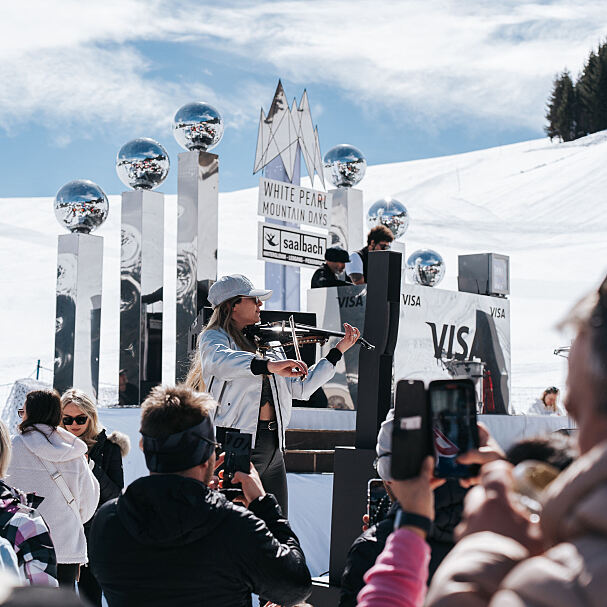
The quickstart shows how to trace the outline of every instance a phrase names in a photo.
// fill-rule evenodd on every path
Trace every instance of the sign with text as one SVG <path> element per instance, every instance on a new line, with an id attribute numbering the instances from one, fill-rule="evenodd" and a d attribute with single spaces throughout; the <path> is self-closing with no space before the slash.
<path id="1" fill-rule="evenodd" d="M 331 204 L 332 194 L 262 177 L 259 184 L 258 215 L 278 220 L 328 229 L 331 225 Z"/>
<path id="2" fill-rule="evenodd" d="M 258 223 L 258 230 L 258 259 L 288 265 L 318 267 L 324 263 L 324 256 L 327 246 L 328 235 L 306 232 L 301 230 L 273 224 Z"/>

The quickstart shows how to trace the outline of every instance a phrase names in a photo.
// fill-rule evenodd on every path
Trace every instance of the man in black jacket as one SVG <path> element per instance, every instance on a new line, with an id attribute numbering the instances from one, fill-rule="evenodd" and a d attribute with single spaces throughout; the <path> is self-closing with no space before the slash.
<path id="1" fill-rule="evenodd" d="M 215 403 L 209 395 L 194 392 L 184 387 L 168 388 L 157 386 L 143 404 L 141 427 L 143 449 L 150 475 L 134 481 L 122 496 L 104 505 L 95 516 L 90 538 L 89 554 L 93 570 L 102 587 L 110 607 L 185 605 L 240 607 L 251 606 L 251 592 L 284 606 L 291 606 L 306 599 L 311 589 L 310 575 L 299 543 L 273 496 L 266 494 L 253 465 L 249 474 L 237 472 L 233 481 L 241 483 L 247 508 L 231 503 L 219 492 L 211 488 L 216 461 L 213 425 L 208 414 Z"/>
<path id="2" fill-rule="evenodd" d="M 344 272 L 345 266 L 350 260 L 348 253 L 340 247 L 332 247 L 327 249 L 324 256 L 325 260 L 321 267 L 316 270 L 311 279 L 311 288 L 322 288 L 336 286 L 352 285 L 352 282 L 346 273 L 343 279 L 338 277 Z"/>

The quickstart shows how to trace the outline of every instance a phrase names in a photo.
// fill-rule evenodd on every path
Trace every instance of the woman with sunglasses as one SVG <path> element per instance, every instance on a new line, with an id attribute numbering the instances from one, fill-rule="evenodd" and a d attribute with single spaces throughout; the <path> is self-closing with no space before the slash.
<path id="1" fill-rule="evenodd" d="M 100 494 L 98 508 L 106 502 L 120 495 L 124 486 L 122 458 L 126 456 L 130 447 L 129 436 L 115 431 L 108 435 L 100 424 L 96 406 L 86 393 L 72 387 L 61 396 L 62 412 L 62 426 L 85 443 L 88 449 L 86 456 L 90 467 L 100 486 Z M 80 595 L 86 598 L 91 604 L 102 607 L 102 589 L 88 566 L 81 567 L 78 588 Z M 92 519 L 83 526 L 88 540 Z"/>
<path id="2" fill-rule="evenodd" d="M 209 290 L 208 299 L 215 310 L 199 339 L 199 354 L 193 361 L 186 383 L 190 388 L 209 392 L 218 403 L 214 419 L 214 427 L 233 429 L 252 435 L 252 462 L 259 473 L 265 490 L 275 496 L 286 517 L 288 506 L 286 471 L 283 458 L 285 434 L 290 418 L 293 398 L 305 401 L 319 388 L 333 377 L 336 365 L 344 352 L 354 345 L 360 336 L 358 329 L 345 324 L 345 336 L 325 357 L 308 369 L 302 361 L 281 359 L 275 352 L 269 351 L 267 359 L 260 356 L 254 343 L 249 340 L 243 332 L 246 327 L 259 322 L 262 302 L 270 298 L 273 291 L 256 289 L 249 279 L 241 275 L 221 277 Z"/>
<path id="3" fill-rule="evenodd" d="M 54 390 L 36 390 L 27 394 L 17 435 L 13 438 L 12 445 L 13 456 L 8 469 L 8 476 L 13 485 L 26 493 L 34 492 L 44 499 L 37 508 L 49 527 L 57 558 L 57 576 L 60 586 L 74 588 L 80 565 L 87 562 L 87 549 L 83 525 L 94 515 L 99 499 L 99 484 L 89 468 L 85 456 L 87 449 L 86 444 L 60 426 L 62 416 L 60 395 Z"/>

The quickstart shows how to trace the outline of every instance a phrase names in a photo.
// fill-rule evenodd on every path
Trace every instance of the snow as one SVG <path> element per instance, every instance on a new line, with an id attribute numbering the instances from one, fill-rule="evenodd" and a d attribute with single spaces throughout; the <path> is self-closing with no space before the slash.
<path id="1" fill-rule="evenodd" d="M 447 262 L 447 274 L 440 288 L 457 289 L 457 254 L 493 251 L 511 256 L 512 385 L 515 408 L 522 410 L 548 385 L 565 386 L 565 360 L 553 355 L 554 348 L 569 343 L 567 337 L 559 334 L 554 326 L 578 298 L 598 284 L 607 271 L 607 216 L 605 212 L 607 132 L 601 132 L 567 144 L 541 139 L 446 157 L 370 166 L 360 188 L 364 191 L 365 209 L 378 199 L 389 195 L 406 204 L 412 218 L 405 240 L 407 255 L 420 247 L 436 249 Z M 57 235 L 63 231 L 54 218 L 52 197 L 0 199 L 0 258 L 2 262 L 1 316 L 0 399 L 15 379 L 31 375 L 39 358 L 43 366 L 51 370 L 53 356 Z M 242 272 L 258 284 L 264 283 L 263 263 L 257 260 L 257 188 L 219 194 L 219 274 Z M 95 233 L 105 238 L 100 379 L 112 391 L 117 382 L 119 285 L 120 195 L 110 196 L 109 220 Z M 176 222 L 176 196 L 166 196 L 164 381 L 170 381 L 173 364 L 174 293 Z M 302 269 L 302 303 L 312 271 Z M 51 372 L 43 371 L 43 378 L 48 380 Z"/>

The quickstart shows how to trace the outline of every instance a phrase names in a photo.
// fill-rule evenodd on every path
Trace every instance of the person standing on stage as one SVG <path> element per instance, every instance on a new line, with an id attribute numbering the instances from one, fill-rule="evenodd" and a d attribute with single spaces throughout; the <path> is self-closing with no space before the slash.
<path id="1" fill-rule="evenodd" d="M 286 517 L 288 506 L 286 472 L 283 456 L 285 444 L 285 432 L 291 416 L 292 399 L 307 400 L 311 394 L 333 377 L 336 364 L 347 350 L 354 345 L 360 336 L 359 330 L 345 323 L 345 335 L 327 356 L 308 369 L 305 362 L 280 358 L 271 351 L 268 359 L 257 355 L 257 348 L 243 333 L 243 329 L 260 321 L 260 309 L 263 302 L 271 297 L 272 290 L 256 289 L 250 280 L 241 274 L 222 277 L 210 287 L 208 298 L 214 311 L 199 340 L 199 360 L 195 360 L 185 384 L 211 394 L 218 403 L 214 416 L 215 427 L 233 428 L 252 435 L 252 461 L 258 471 L 266 491 L 274 494 Z"/>
<path id="2" fill-rule="evenodd" d="M 344 273 L 345 266 L 350 260 L 348 253 L 340 247 L 335 246 L 327 249 L 324 256 L 325 262 L 314 273 L 311 280 L 311 288 L 321 288 L 352 285 L 352 281 L 348 275 Z"/>
<path id="3" fill-rule="evenodd" d="M 350 262 L 346 264 L 346 271 L 350 278 L 354 284 L 362 284 L 367 283 L 368 253 L 370 252 L 390 249 L 394 237 L 391 231 L 387 227 L 380 225 L 370 230 L 367 236 L 367 246 L 355 252 L 350 255 Z"/>

